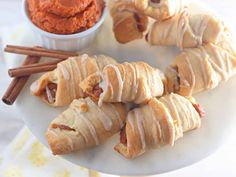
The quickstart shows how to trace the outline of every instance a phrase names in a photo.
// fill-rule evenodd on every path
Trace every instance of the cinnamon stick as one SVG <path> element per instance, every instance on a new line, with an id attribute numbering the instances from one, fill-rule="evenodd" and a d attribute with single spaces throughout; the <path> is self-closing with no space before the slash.
<path id="1" fill-rule="evenodd" d="M 26 68 L 30 68 L 35 67 L 52 65 L 59 64 L 57 63 L 64 61 L 61 59 L 57 60 L 55 60 L 47 62 L 38 63 L 34 64 L 31 64 L 27 65 L 14 68 L 11 69 L 18 69 L 19 67 L 19 69 L 23 68 L 21 69 Z"/>
<path id="2" fill-rule="evenodd" d="M 29 78 L 29 76 L 25 76 L 23 77 L 18 77 L 13 79 L 7 90 L 2 98 L 2 100 L 5 104 L 12 105 L 15 101 L 18 96 L 26 83 Z M 39 62 L 40 58 L 39 56 L 27 56 L 22 65 L 25 65 L 37 63 Z"/>
<path id="3" fill-rule="evenodd" d="M 5 49 L 4 50 L 5 52 L 19 54 L 35 56 L 44 57 L 57 58 L 62 59 L 66 59 L 73 56 L 77 56 L 78 54 L 75 52 L 68 52 L 56 50 L 47 49 L 40 47 L 29 47 L 17 46 L 7 45 Z"/>
<path id="4" fill-rule="evenodd" d="M 52 53 L 64 54 L 65 55 L 74 56 L 78 54 L 76 52 L 72 52 L 57 50 L 55 50 L 44 48 L 40 46 L 30 47 L 22 46 L 10 45 L 6 45 L 6 48 L 14 48 L 28 50 L 38 51 L 42 51 Z"/>
<path id="5" fill-rule="evenodd" d="M 22 67 L 10 69 L 8 71 L 9 76 L 12 77 L 18 77 L 27 76 L 32 74 L 44 72 L 49 71 L 51 71 L 57 67 L 57 64 L 53 64 L 51 65 L 43 65 L 39 66 L 27 67 Z"/>
<path id="6" fill-rule="evenodd" d="M 50 71 L 56 68 L 58 63 L 64 60 L 55 60 L 53 61 L 40 63 L 27 65 L 15 68 L 9 69 L 8 72 L 9 76 L 12 77 L 17 77 L 29 75 L 38 73 L 43 72 Z"/>

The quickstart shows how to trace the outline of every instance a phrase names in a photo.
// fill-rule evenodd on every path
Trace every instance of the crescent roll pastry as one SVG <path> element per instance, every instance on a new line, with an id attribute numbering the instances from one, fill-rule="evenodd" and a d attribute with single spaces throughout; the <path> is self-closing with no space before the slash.
<path id="1" fill-rule="evenodd" d="M 134 3 L 137 8 L 138 9 L 142 11 L 147 15 L 157 20 L 157 21 L 161 21 L 169 18 L 176 15 L 177 14 L 189 5 L 183 0 L 133 0 Z"/>
<path id="2" fill-rule="evenodd" d="M 125 105 L 120 103 L 114 104 L 104 104 L 100 107 L 96 106 L 98 104 L 88 97 L 83 99 L 74 100 L 66 111 L 56 117 L 51 123 L 46 133 L 46 137 L 52 151 L 54 155 L 59 154 L 66 154 L 72 152 L 77 151 L 88 148 L 98 145 L 116 133 L 120 131 L 124 123 L 126 118 L 127 110 Z"/>
<path id="3" fill-rule="evenodd" d="M 226 50 L 230 53 L 236 56 L 236 45 L 234 37 L 232 33 L 229 29 L 226 29 L 223 33 L 219 40 L 219 43 L 218 41 L 217 46 Z"/>
<path id="4" fill-rule="evenodd" d="M 108 65 L 104 68 L 102 72 L 91 75 L 83 81 L 80 85 L 84 92 L 93 97 L 94 99 L 99 100 L 99 106 L 104 102 L 125 102 L 123 103 L 132 102 L 138 104 L 146 102 L 152 98 L 152 97 L 161 96 L 164 90 L 163 85 L 164 75 L 158 70 L 143 62 L 134 62 L 130 63 L 126 62 L 122 64 L 114 64 Z"/>
<path id="5" fill-rule="evenodd" d="M 231 76 L 235 74 L 236 70 L 236 55 L 230 46 L 226 45 L 222 45 L 223 47 L 216 45 L 212 44 L 208 44 L 197 48 L 189 49 L 185 49 L 180 55 L 176 57 L 175 62 L 171 66 L 167 68 L 166 72 L 167 82 L 167 90 L 170 92 L 174 92 L 186 96 L 205 90 L 215 88 L 220 82 L 228 80 Z M 228 48 L 222 48 L 226 46 Z"/>
<path id="6" fill-rule="evenodd" d="M 183 137 L 183 133 L 200 127 L 201 123 L 200 117 L 204 116 L 204 112 L 201 106 L 197 103 L 193 103 L 189 100 L 179 95 L 171 93 L 173 94 L 164 96 L 159 99 L 153 98 L 145 105 L 139 108 L 136 108 L 129 112 L 127 117 L 126 126 L 122 130 L 120 136 L 120 143 L 115 146 L 115 150 L 127 158 L 134 158 L 139 156 L 149 149 L 155 149 L 168 144 L 174 146 L 175 141 Z"/>
<path id="7" fill-rule="evenodd" d="M 116 40 L 121 43 L 127 43 L 136 39 L 139 39 L 143 37 L 143 32 L 146 31 L 148 23 L 148 17 L 145 15 L 140 11 L 135 8 L 134 4 L 125 0 L 118 1 L 112 0 L 110 2 L 110 13 L 112 17 L 113 21 L 113 29 Z"/>
<path id="8" fill-rule="evenodd" d="M 54 71 L 48 72 L 43 75 L 36 81 L 31 85 L 31 91 L 33 95 L 38 96 L 47 103 L 52 106 L 64 106 L 69 104 L 76 98 L 80 98 L 85 97 L 85 95 L 79 86 L 80 82 L 88 76 L 94 73 L 103 69 L 105 65 L 117 63 L 116 61 L 109 57 L 101 55 L 91 57 L 86 54 L 79 56 L 70 58 L 64 61 L 59 63 Z"/>
<path id="9" fill-rule="evenodd" d="M 147 41 L 152 45 L 175 45 L 181 49 L 186 48 L 191 48 L 199 46 L 208 43 L 212 43 L 217 44 L 221 36 L 226 29 L 226 28 L 223 22 L 215 17 L 208 14 L 197 14 L 191 15 L 185 10 L 179 14 L 167 20 L 160 22 L 155 22 L 152 26 L 147 37 Z"/>

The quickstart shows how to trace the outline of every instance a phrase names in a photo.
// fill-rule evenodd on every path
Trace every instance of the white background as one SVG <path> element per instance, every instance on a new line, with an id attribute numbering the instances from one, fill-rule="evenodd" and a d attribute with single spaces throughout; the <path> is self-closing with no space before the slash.
<path id="1" fill-rule="evenodd" d="M 219 176 L 236 177 L 236 128 L 232 135 L 229 135 L 227 142 L 218 151 L 207 158 L 189 167 L 165 174 L 159 176 L 164 177 L 191 177 L 221 177 Z M 0 131 L 0 152 L 7 145 L 23 125 L 23 124 L 15 111 L 14 106 L 12 107 L 6 106 L 0 103 L 0 122 L 1 126 Z M 10 25 L 24 22 L 20 10 L 20 0 L 0 0 L 0 28 L 6 25 Z M 204 3 L 208 4 L 211 8 L 216 10 L 218 14 L 219 14 L 230 22 L 235 34 L 236 34 L 236 7 L 235 9 L 236 1 L 234 0 L 204 0 Z M 7 76 L 7 72 L 2 59 L 2 55 L 0 52 L 0 97 L 5 92 L 6 87 L 10 81 Z"/>

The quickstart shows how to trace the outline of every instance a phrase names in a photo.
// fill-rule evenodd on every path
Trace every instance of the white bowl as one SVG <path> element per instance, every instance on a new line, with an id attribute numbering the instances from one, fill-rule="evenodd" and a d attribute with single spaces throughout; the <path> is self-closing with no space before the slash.
<path id="1" fill-rule="evenodd" d="M 25 20 L 34 32 L 35 34 L 35 39 L 38 44 L 44 47 L 51 49 L 61 50 L 72 51 L 78 51 L 83 49 L 89 46 L 94 40 L 97 34 L 107 15 L 107 7 L 106 5 L 104 9 L 102 15 L 97 23 L 92 27 L 85 31 L 74 34 L 65 35 L 57 34 L 50 33 L 43 30 L 36 26 L 31 20 L 28 14 L 28 8 L 27 10 L 26 0 L 22 0 L 22 9 Z"/>

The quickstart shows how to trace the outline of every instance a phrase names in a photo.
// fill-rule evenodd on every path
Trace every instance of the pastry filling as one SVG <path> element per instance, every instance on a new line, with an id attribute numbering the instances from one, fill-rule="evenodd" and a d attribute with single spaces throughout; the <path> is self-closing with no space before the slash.
<path id="1" fill-rule="evenodd" d="M 178 92 L 180 89 L 180 79 L 178 68 L 177 66 L 170 66 L 172 67 L 168 67 L 166 71 L 166 75 L 168 79 L 168 87 L 170 88 L 168 88 L 170 92 Z"/>
<path id="2" fill-rule="evenodd" d="M 154 3 L 158 3 L 159 4 L 161 0 L 150 0 L 150 2 Z"/>
<path id="3" fill-rule="evenodd" d="M 55 102 L 56 95 L 57 89 L 57 84 L 53 83 L 48 83 L 46 86 L 44 91 L 43 92 L 43 96 L 46 101 L 51 104 Z"/>
<path id="4" fill-rule="evenodd" d="M 192 103 L 193 106 L 198 113 L 201 118 L 203 118 L 205 116 L 205 112 L 203 106 L 197 103 L 197 104 Z"/>
<path id="5" fill-rule="evenodd" d="M 145 36 L 146 43 L 147 42 L 149 42 L 149 34 L 148 32 Z"/>
<path id="6" fill-rule="evenodd" d="M 120 134 L 120 143 L 126 146 L 127 145 L 127 141 L 126 130 L 126 126 L 124 125 L 125 126 L 121 129 Z"/>
<path id="7" fill-rule="evenodd" d="M 178 72 L 178 67 L 177 66 L 173 66 L 172 68 L 175 76 L 174 80 L 175 79 L 174 89 L 175 91 L 179 91 L 180 89 L 180 78 Z"/>
<path id="8" fill-rule="evenodd" d="M 150 0 L 149 2 L 150 6 L 157 8 L 161 7 L 160 6 L 160 4 L 161 0 Z"/>
<path id="9" fill-rule="evenodd" d="M 54 129 L 59 128 L 61 130 L 72 131 L 76 131 L 76 130 L 68 126 L 60 124 L 52 124 L 51 128 L 52 127 Z"/>
<path id="10" fill-rule="evenodd" d="M 145 31 L 145 27 L 142 23 L 142 20 L 139 14 L 135 13 L 134 14 L 134 19 L 135 19 L 138 31 L 141 32 Z"/>
<path id="11" fill-rule="evenodd" d="M 99 98 L 102 93 L 103 93 L 103 90 L 99 85 L 98 83 L 93 89 L 92 93 L 95 98 Z"/>

